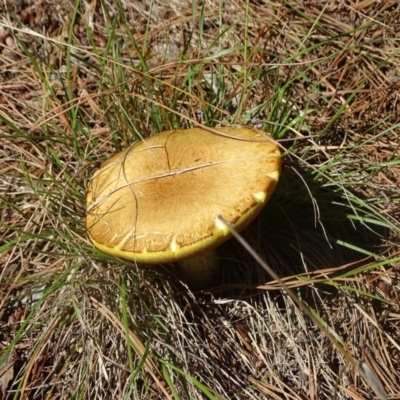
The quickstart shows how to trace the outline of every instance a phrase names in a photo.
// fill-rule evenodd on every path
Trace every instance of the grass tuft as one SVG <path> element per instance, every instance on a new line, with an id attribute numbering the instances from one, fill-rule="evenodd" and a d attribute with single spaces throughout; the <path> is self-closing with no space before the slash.
<path id="1" fill-rule="evenodd" d="M 398 70 L 400 50 L 396 30 L 400 8 L 397 2 L 314 2 L 284 1 L 194 2 L 181 0 L 132 2 L 113 0 L 64 2 L 57 5 L 43 0 L 3 3 L 0 18 L 0 398 L 155 399 L 291 399 L 373 398 L 377 378 L 391 399 L 400 394 L 399 340 L 400 187 Z M 168 265 L 148 271 L 95 250 L 85 234 L 85 189 L 93 173 L 106 158 L 135 142 L 167 129 L 235 124 L 252 125 L 270 134 L 281 144 L 284 168 L 277 192 L 257 220 L 241 235 L 281 278 L 281 282 L 271 277 L 234 239 L 221 246 L 223 273 L 207 291 L 195 293 L 168 271 Z M 282 289 L 282 281 L 337 341 L 333 343 Z M 369 379 L 365 382 L 339 350 L 339 344 L 359 362 Z"/>

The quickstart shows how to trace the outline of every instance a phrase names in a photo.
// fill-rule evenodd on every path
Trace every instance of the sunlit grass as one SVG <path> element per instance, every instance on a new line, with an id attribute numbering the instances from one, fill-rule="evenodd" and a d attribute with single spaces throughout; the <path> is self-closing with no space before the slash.
<path id="1" fill-rule="evenodd" d="M 49 37 L 26 28 L 13 14 L 7 14 L 14 27 L 7 26 L 17 46 L 21 64 L 21 73 L 9 73 L 15 83 L 30 90 L 26 100 L 9 93 L 0 110 L 2 154 L 1 234 L 0 251 L 2 255 L 0 310 L 31 298 L 22 317 L 3 331 L 0 364 L 18 352 L 9 398 L 20 398 L 23 393 L 54 395 L 66 390 L 68 398 L 202 398 L 234 398 L 239 390 L 249 396 L 278 398 L 301 379 L 288 365 L 291 358 L 299 368 L 326 368 L 321 399 L 337 384 L 335 367 L 326 366 L 325 359 L 347 366 L 326 338 L 317 338 L 314 329 L 292 300 L 282 295 L 280 283 L 271 279 L 234 240 L 221 248 L 225 269 L 216 284 L 206 293 L 194 293 L 163 268 L 148 271 L 98 252 L 88 240 L 85 231 L 85 189 L 93 172 L 107 157 L 141 139 L 166 129 L 236 124 L 254 125 L 273 136 L 282 146 L 283 168 L 280 186 L 265 210 L 243 235 L 319 320 L 340 343 L 352 340 L 346 329 L 351 329 L 352 320 L 363 317 L 347 304 L 357 301 L 367 310 L 369 300 L 398 309 L 391 279 L 399 262 L 397 241 L 400 228 L 393 206 L 400 198 L 397 185 L 389 183 L 384 171 L 399 168 L 398 148 L 381 142 L 387 159 L 376 157 L 372 147 L 399 131 L 391 111 L 382 115 L 361 133 L 352 128 L 347 112 L 358 102 L 367 82 L 395 58 L 392 53 L 384 59 L 364 55 L 373 68 L 349 85 L 353 90 L 336 97 L 328 76 L 340 58 L 357 52 L 344 40 L 372 28 L 374 22 L 338 34 L 325 18 L 324 8 L 311 17 L 292 4 L 294 14 L 312 22 L 303 36 L 290 29 L 291 46 L 274 49 L 263 44 L 263 35 L 254 36 L 254 27 L 259 23 L 250 4 L 244 2 L 243 17 L 227 23 L 223 3 L 213 9 L 191 5 L 193 16 L 185 20 L 192 30 L 182 29 L 179 42 L 167 25 L 160 51 L 156 52 L 152 8 L 142 36 L 132 31 L 123 3 L 115 1 L 113 13 L 106 2 L 101 2 L 104 23 L 101 41 L 77 1 L 61 36 Z M 294 342 L 302 336 L 315 341 L 313 351 L 297 342 L 292 349 L 286 348 L 286 338 Z M 88 43 L 79 43 L 74 26 L 80 23 Z M 338 140 L 333 133 L 338 124 L 348 124 L 340 131 Z M 325 37 L 313 44 L 315 30 Z M 325 57 L 320 57 L 319 49 L 330 48 Z M 348 352 L 358 357 L 350 342 Z M 392 378 L 383 366 L 385 380 Z M 19 352 L 21 347 L 27 350 L 22 358 Z"/>

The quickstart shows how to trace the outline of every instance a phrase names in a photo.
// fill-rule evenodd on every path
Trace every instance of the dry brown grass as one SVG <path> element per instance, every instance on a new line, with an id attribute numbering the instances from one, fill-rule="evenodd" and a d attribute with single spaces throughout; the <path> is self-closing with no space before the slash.
<path id="1" fill-rule="evenodd" d="M 74 4 L 65 1 L 4 1 L 0 9 L 0 318 L 0 399 L 78 398 L 97 399 L 231 398 L 244 399 L 373 399 L 373 392 L 330 341 L 251 257 L 233 240 L 221 249 L 225 272 L 207 292 L 194 293 L 163 269 L 145 272 L 135 266 L 99 254 L 91 246 L 84 232 L 84 190 L 97 162 L 132 143 L 137 138 L 176 126 L 186 127 L 192 124 L 241 123 L 268 127 L 278 138 L 277 122 L 294 129 L 282 135 L 285 167 L 277 194 L 260 218 L 242 235 L 339 339 L 353 357 L 369 366 L 392 399 L 400 398 L 399 190 L 400 102 L 400 9 L 397 1 L 302 2 L 298 1 L 226 1 L 220 6 L 213 0 L 197 6 L 198 20 L 193 22 L 193 3 L 183 0 L 127 1 L 81 2 L 74 21 Z M 141 50 L 149 68 L 144 68 L 137 49 Z M 150 112 L 154 103 L 157 117 Z"/>

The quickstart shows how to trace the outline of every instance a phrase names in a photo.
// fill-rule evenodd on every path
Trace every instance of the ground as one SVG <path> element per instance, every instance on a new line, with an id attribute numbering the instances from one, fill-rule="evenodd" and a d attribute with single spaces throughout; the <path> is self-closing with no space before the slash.
<path id="1" fill-rule="evenodd" d="M 185 399 L 351 399 L 400 398 L 400 289 L 398 279 L 400 263 L 400 124 L 400 7 L 397 1 L 210 1 L 162 0 L 74 2 L 5 0 L 0 10 L 0 399 L 84 398 Z M 219 248 L 223 271 L 211 287 L 195 292 L 172 274 L 169 265 L 147 270 L 95 250 L 85 232 L 85 190 L 94 171 L 104 160 L 135 141 L 166 129 L 223 125 L 251 125 L 271 135 L 281 146 L 283 167 L 278 189 L 256 221 L 241 235 L 281 279 L 275 279 L 234 239 Z M 387 396 L 378 390 L 380 381 Z"/>

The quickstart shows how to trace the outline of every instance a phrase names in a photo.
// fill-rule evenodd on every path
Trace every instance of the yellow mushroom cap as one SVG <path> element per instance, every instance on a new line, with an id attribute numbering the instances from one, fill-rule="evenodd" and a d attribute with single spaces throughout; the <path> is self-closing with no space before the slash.
<path id="1" fill-rule="evenodd" d="M 229 231 L 218 222 L 217 215 L 221 216 L 235 229 L 240 230 L 247 226 L 258 214 L 274 192 L 279 177 L 281 161 L 279 147 L 265 136 L 249 128 L 214 128 L 220 135 L 200 128 L 166 131 L 136 143 L 109 159 L 93 176 L 87 189 L 86 198 L 87 207 L 86 228 L 89 236 L 94 245 L 105 253 L 144 263 L 153 264 L 174 262 L 210 251 L 231 237 Z"/>

